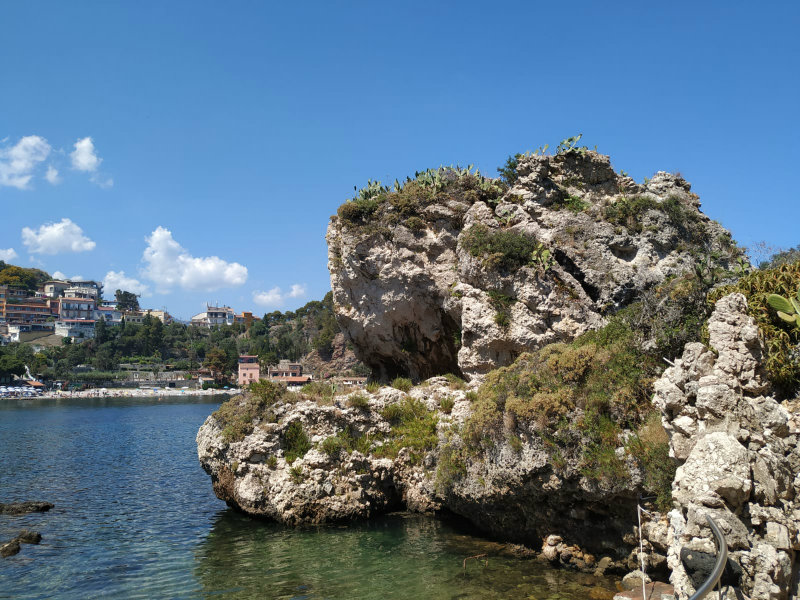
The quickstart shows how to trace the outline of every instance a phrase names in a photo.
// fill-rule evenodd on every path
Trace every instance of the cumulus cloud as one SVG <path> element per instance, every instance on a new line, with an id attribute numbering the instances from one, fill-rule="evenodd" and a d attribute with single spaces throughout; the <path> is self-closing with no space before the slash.
<path id="1" fill-rule="evenodd" d="M 14 260 L 18 256 L 16 252 L 12 247 L 7 249 L 0 249 L 0 260 L 5 261 L 9 261 Z"/>
<path id="2" fill-rule="evenodd" d="M 75 275 L 71 277 L 68 277 L 62 272 L 58 270 L 51 274 L 54 280 L 67 281 L 85 281 L 82 275 Z"/>
<path id="3" fill-rule="evenodd" d="M 279 306 L 285 303 L 290 298 L 299 298 L 306 295 L 306 288 L 305 284 L 293 284 L 288 292 L 283 293 L 280 287 L 274 287 L 267 291 L 253 291 L 253 301 L 260 306 Z"/>
<path id="4" fill-rule="evenodd" d="M 47 254 L 51 255 L 66 252 L 81 252 L 93 250 L 97 244 L 83 234 L 83 230 L 68 218 L 63 218 L 60 222 L 45 224 L 35 230 L 25 226 L 22 230 L 22 240 L 29 252 L 36 254 Z"/>
<path id="5" fill-rule="evenodd" d="M 143 296 L 149 296 L 149 289 L 147 285 L 132 277 L 126 276 L 124 271 L 116 272 L 112 270 L 105 275 L 103 282 L 104 289 L 113 294 L 117 289 L 130 292 Z"/>
<path id="6" fill-rule="evenodd" d="M 103 160 L 97 156 L 92 138 L 86 137 L 75 142 L 74 146 L 74 150 L 70 155 L 73 168 L 80 171 L 95 172 Z"/>
<path id="7" fill-rule="evenodd" d="M 186 290 L 211 291 L 224 287 L 232 287 L 244 284 L 248 275 L 247 268 L 239 263 L 225 261 L 216 256 L 204 257 L 194 257 L 173 238 L 170 230 L 159 226 L 146 239 L 148 245 L 143 254 L 144 267 L 141 274 L 156 283 L 159 291 L 166 292 L 176 286 Z"/>
<path id="8" fill-rule="evenodd" d="M 73 169 L 85 172 L 90 173 L 90 181 L 103 188 L 109 188 L 113 186 L 113 179 L 100 174 L 97 170 L 103 159 L 98 156 L 92 139 L 91 137 L 85 137 L 75 142 L 73 151 L 70 156 Z"/>
<path id="9" fill-rule="evenodd" d="M 15 145 L 10 147 L 0 148 L 0 185 L 14 187 L 21 189 L 28 189 L 29 183 L 33 176 L 33 172 L 37 165 L 46 159 L 52 149 L 49 143 L 40 136 L 33 135 L 22 137 Z"/>
<path id="10" fill-rule="evenodd" d="M 46 180 L 52 185 L 56 185 L 61 182 L 61 178 L 60 178 L 58 170 L 49 164 L 45 176 Z"/>

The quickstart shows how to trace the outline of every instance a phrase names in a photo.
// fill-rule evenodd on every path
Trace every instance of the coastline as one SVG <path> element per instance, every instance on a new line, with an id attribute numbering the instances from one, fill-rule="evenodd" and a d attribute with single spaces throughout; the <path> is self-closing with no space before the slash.
<path id="1" fill-rule="evenodd" d="M 224 394 L 233 395 L 240 393 L 239 389 L 220 390 L 212 389 L 205 390 L 189 389 L 163 388 L 100 388 L 78 391 L 52 391 L 33 396 L 16 396 L 0 397 L 0 401 L 5 400 L 21 400 L 85 398 L 118 398 L 141 397 L 155 397 L 206 396 Z"/>

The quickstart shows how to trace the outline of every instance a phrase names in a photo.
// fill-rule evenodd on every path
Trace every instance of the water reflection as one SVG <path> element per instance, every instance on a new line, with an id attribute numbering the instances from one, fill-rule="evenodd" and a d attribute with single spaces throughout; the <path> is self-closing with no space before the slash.
<path id="1" fill-rule="evenodd" d="M 294 599 L 485 599 L 518 598 L 576 600 L 589 598 L 611 598 L 614 588 L 609 580 L 549 568 L 535 561 L 518 559 L 508 555 L 503 546 L 464 534 L 451 524 L 419 515 L 394 514 L 373 521 L 344 526 L 326 526 L 292 529 L 267 522 L 254 520 L 230 510 L 219 514 L 206 540 L 197 549 L 195 575 L 205 596 L 244 599 L 257 598 Z M 462 565 L 465 557 L 485 553 L 489 554 L 488 567 L 470 560 L 465 574 Z"/>

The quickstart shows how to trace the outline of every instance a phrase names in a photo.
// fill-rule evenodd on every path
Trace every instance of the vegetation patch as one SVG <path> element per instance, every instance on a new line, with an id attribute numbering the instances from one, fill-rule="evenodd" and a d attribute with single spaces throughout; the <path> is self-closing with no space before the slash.
<path id="1" fill-rule="evenodd" d="M 553 204 L 553 207 L 559 210 L 565 209 L 575 213 L 579 213 L 584 211 L 590 207 L 590 203 L 577 196 L 569 195 L 564 199 Z"/>
<path id="2" fill-rule="evenodd" d="M 704 230 L 700 214 L 695 210 L 682 202 L 679 197 L 674 195 L 661 202 L 649 196 L 622 197 L 605 207 L 603 215 L 607 222 L 624 227 L 631 233 L 641 233 L 643 229 L 643 218 L 646 213 L 652 210 L 659 211 L 666 215 L 671 225 L 675 227 L 684 238 L 693 241 L 699 241 L 702 237 Z"/>
<path id="3" fill-rule="evenodd" d="M 367 410 L 369 407 L 369 398 L 361 393 L 356 393 L 349 396 L 347 400 L 348 406 L 359 410 Z"/>
<path id="4" fill-rule="evenodd" d="M 503 329 L 508 329 L 511 321 L 510 314 L 510 309 L 516 299 L 501 292 L 494 290 L 487 291 L 490 305 L 495 309 L 494 322 Z"/>
<path id="5" fill-rule="evenodd" d="M 657 358 L 639 350 L 634 331 L 622 316 L 616 316 L 604 328 L 584 334 L 572 342 L 551 344 L 534 353 L 522 354 L 512 365 L 498 369 L 488 374 L 472 405 L 472 413 L 465 423 L 463 434 L 464 443 L 468 453 L 479 454 L 501 440 L 505 424 L 505 437 L 516 451 L 521 447 L 517 432 L 507 430 L 510 423 L 535 431 L 541 437 L 555 468 L 566 464 L 565 456 L 575 457 L 580 474 L 595 480 L 614 481 L 627 477 L 627 467 L 616 451 L 622 444 L 620 435 L 624 429 L 637 430 L 653 411 L 649 399 L 653 380 L 659 369 Z M 637 458 L 648 475 L 648 486 L 659 487 L 651 491 L 664 495 L 663 479 L 659 471 L 671 466 L 658 464 L 657 458 L 664 448 L 647 443 L 636 447 L 637 454 L 629 453 Z"/>
<path id="6" fill-rule="evenodd" d="M 765 367 L 769 378 L 780 396 L 789 397 L 800 388 L 800 328 L 780 318 L 776 310 L 769 305 L 768 298 L 772 293 L 788 298 L 796 295 L 800 281 L 800 262 L 777 265 L 777 267 L 765 270 L 757 270 L 742 278 L 736 284 L 719 287 L 709 294 L 708 301 L 711 305 L 725 295 L 735 292 L 743 293 L 748 303 L 748 314 L 756 321 L 765 344 L 766 352 Z"/>
<path id="7" fill-rule="evenodd" d="M 462 447 L 455 447 L 449 443 L 443 446 L 439 454 L 435 479 L 435 483 L 437 490 L 441 493 L 445 493 L 450 489 L 457 480 L 461 479 L 467 475 L 467 468 L 466 464 L 467 456 Z"/>
<path id="8" fill-rule="evenodd" d="M 315 400 L 322 404 L 330 404 L 335 394 L 335 387 L 331 384 L 320 381 L 313 381 L 302 386 L 300 392 L 308 399 Z"/>
<path id="9" fill-rule="evenodd" d="M 330 457 L 334 458 L 338 458 L 341 452 L 347 448 L 341 437 L 337 436 L 330 436 L 323 441 L 321 445 L 321 450 Z"/>
<path id="10" fill-rule="evenodd" d="M 454 200 L 468 206 L 478 201 L 496 203 L 507 188 L 503 183 L 485 177 L 471 167 L 448 166 L 415 173 L 414 178 L 408 177 L 403 181 L 395 180 L 393 187 L 386 186 L 377 181 L 369 181 L 367 186 L 356 192 L 356 196 L 341 205 L 337 212 L 340 218 L 350 226 L 358 227 L 365 233 L 381 233 L 390 236 L 392 226 L 402 224 L 416 232 L 424 230 L 429 224 L 425 214 L 426 207 L 436 204 L 446 204 Z M 453 226 L 460 226 L 461 215 L 457 214 Z"/>
<path id="11" fill-rule="evenodd" d="M 306 434 L 300 421 L 293 421 L 285 430 L 282 437 L 282 446 L 286 461 L 291 464 L 298 458 L 302 458 L 311 448 L 311 442 Z"/>
<path id="12" fill-rule="evenodd" d="M 438 439 L 436 431 L 437 419 L 435 412 L 429 411 L 422 401 L 407 397 L 403 402 L 391 406 L 399 406 L 399 412 L 389 421 L 393 423 L 391 437 L 377 450 L 376 454 L 394 458 L 402 448 L 408 448 L 410 452 L 412 463 L 419 464 L 425 455 L 436 447 Z"/>
<path id="13" fill-rule="evenodd" d="M 413 382 L 409 378 L 397 377 L 391 383 L 392 387 L 401 391 L 406 392 L 410 391 L 413 386 Z"/>
<path id="14" fill-rule="evenodd" d="M 242 440 L 254 430 L 256 419 L 270 422 L 275 419 L 269 408 L 288 394 L 285 387 L 266 380 L 251 383 L 251 391 L 247 394 L 233 397 L 222 404 L 218 410 L 212 414 L 221 425 L 223 441 L 228 444 Z"/>
<path id="15" fill-rule="evenodd" d="M 485 267 L 491 269 L 496 269 L 506 273 L 510 273 L 533 263 L 535 254 L 542 246 L 534 237 L 514 230 L 492 230 L 481 224 L 476 224 L 469 228 L 464 234 L 461 240 L 463 247 L 473 256 L 482 259 Z"/>
<path id="16" fill-rule="evenodd" d="M 448 373 L 443 376 L 447 379 L 451 389 L 456 390 L 464 389 L 466 382 L 460 377 L 452 373 Z"/>

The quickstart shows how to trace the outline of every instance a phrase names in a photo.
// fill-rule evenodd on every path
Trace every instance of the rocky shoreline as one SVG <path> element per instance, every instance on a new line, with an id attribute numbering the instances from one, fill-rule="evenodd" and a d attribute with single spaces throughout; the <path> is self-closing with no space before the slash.
<path id="1" fill-rule="evenodd" d="M 467 518 L 482 531 L 494 538 L 523 544 L 551 563 L 590 572 L 623 574 L 639 568 L 636 508 L 642 494 L 641 474 L 634 467 L 623 485 L 603 484 L 555 470 L 533 442 L 514 449 L 511 441 L 497 445 L 491 454 L 469 465 L 455 486 L 443 481 L 448 446 L 453 434 L 469 415 L 471 386 L 456 390 L 448 378 L 434 377 L 406 393 L 390 387 L 334 398 L 328 406 L 298 395 L 274 403 L 267 418 L 255 419 L 253 431 L 237 441 L 226 440 L 225 425 L 212 414 L 197 433 L 198 455 L 219 497 L 247 514 L 262 516 L 290 525 L 354 520 L 401 508 L 429 514 L 447 510 Z M 654 402 L 662 412 L 664 425 L 671 435 L 670 450 L 680 465 L 672 485 L 674 508 L 666 515 L 650 510 L 642 525 L 646 571 L 655 578 L 670 578 L 680 598 L 691 594 L 693 572 L 686 567 L 686 551 L 716 553 L 704 515 L 711 514 L 725 531 L 735 564 L 742 566 L 733 584 L 753 598 L 787 599 L 796 574 L 795 552 L 800 548 L 797 525 L 800 514 L 793 501 L 800 490 L 800 448 L 800 412 L 793 412 L 770 396 L 758 368 L 762 350 L 742 295 L 723 297 L 709 322 L 710 344 L 688 344 L 683 356 L 657 381 Z M 391 443 L 391 408 L 413 402 L 428 414 L 436 414 L 434 447 L 418 452 L 404 446 L 395 457 L 381 456 L 380 448 Z M 385 440 L 364 453 L 328 443 L 345 432 L 355 439 Z M 296 459 L 289 461 L 291 430 L 303 431 L 308 449 Z M 247 403 L 244 396 L 229 401 Z"/>

